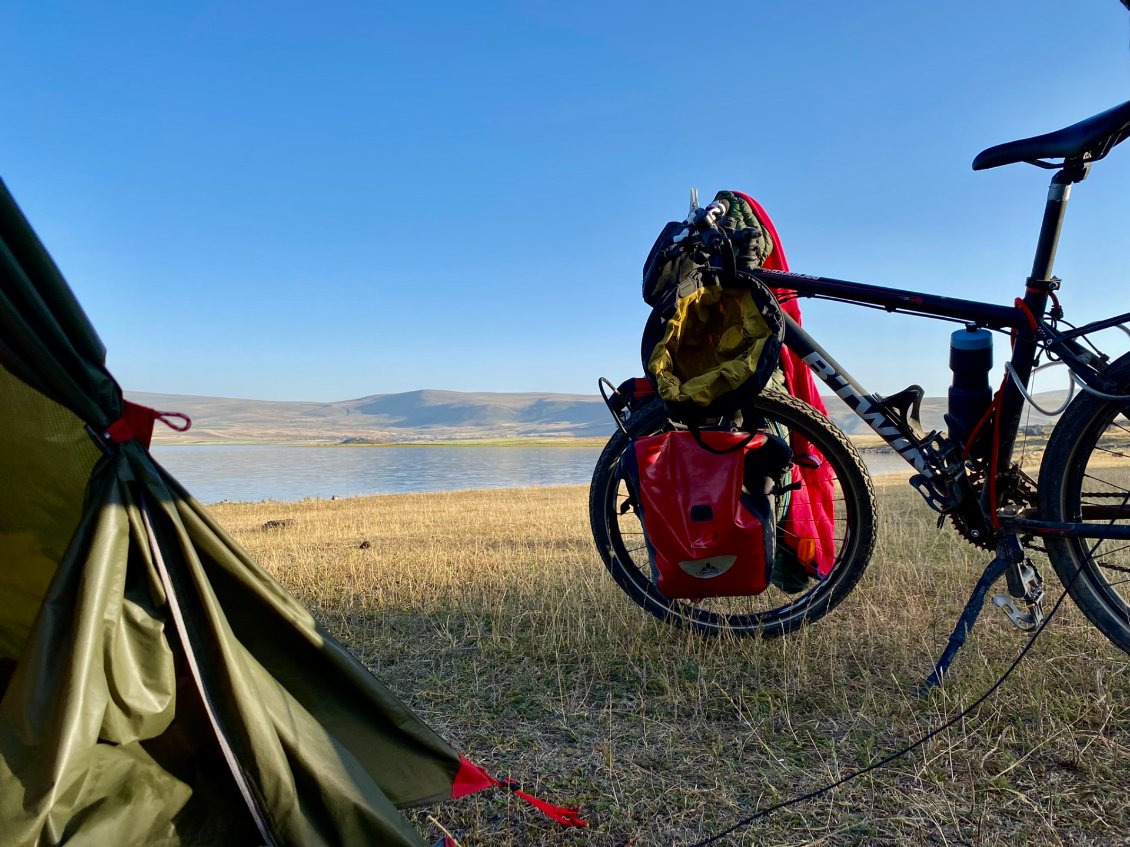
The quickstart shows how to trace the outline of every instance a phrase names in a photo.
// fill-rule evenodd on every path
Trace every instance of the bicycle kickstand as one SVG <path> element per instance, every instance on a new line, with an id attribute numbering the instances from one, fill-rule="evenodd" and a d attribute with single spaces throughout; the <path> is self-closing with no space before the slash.
<path id="1" fill-rule="evenodd" d="M 991 587 L 1012 565 L 1023 561 L 1023 549 L 1018 538 L 1013 535 L 1006 535 L 1000 539 L 996 556 L 986 567 L 975 587 L 950 637 L 946 647 L 931 673 L 920 686 L 918 692 L 921 697 L 940 684 L 961 647 L 965 644 L 969 634 L 983 609 L 986 597 Z"/>

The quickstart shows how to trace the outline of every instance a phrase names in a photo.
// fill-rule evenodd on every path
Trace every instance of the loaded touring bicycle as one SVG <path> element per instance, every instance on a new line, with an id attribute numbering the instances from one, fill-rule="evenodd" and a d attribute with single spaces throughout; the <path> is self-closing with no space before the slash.
<path id="1" fill-rule="evenodd" d="M 950 361 L 955 373 L 945 431 L 925 431 L 918 417 L 923 390 L 915 385 L 888 397 L 868 392 L 833 355 L 786 313 L 783 317 L 783 346 L 907 462 L 913 474 L 910 483 L 944 522 L 991 557 L 929 681 L 936 684 L 967 636 L 994 583 L 1004 575 L 1007 589 L 992 598 L 1019 628 L 1033 630 L 1043 619 L 1044 582 L 1031 555 L 1044 551 L 1059 578 L 1090 621 L 1124 651 L 1130 646 L 1130 353 L 1113 360 L 1096 346 L 1095 334 L 1117 327 L 1130 336 L 1130 311 L 1076 327 L 1066 319 L 1053 266 L 1071 187 L 1087 178 L 1093 166 L 1130 135 L 1129 101 L 1064 129 L 988 148 L 973 160 L 974 171 L 1024 162 L 1053 172 L 1033 263 L 1020 296 L 1012 304 L 1000 305 L 763 268 L 748 271 L 757 282 L 773 290 L 783 305 L 796 298 L 824 299 L 963 324 L 954 334 Z M 872 555 L 876 532 L 875 492 L 858 451 L 824 414 L 780 391 L 764 390 L 741 411 L 744 430 L 786 434 L 793 443 L 793 465 L 823 468 L 832 508 L 827 518 L 832 560 L 797 593 L 775 586 L 750 596 L 670 597 L 659 589 L 637 499 L 623 468 L 625 450 L 637 439 L 681 427 L 661 402 L 612 401 L 619 426 L 597 462 L 590 494 L 590 515 L 596 546 L 617 584 L 642 608 L 672 623 L 706 632 L 779 636 L 824 616 L 853 589 Z M 1019 466 L 1013 455 L 1033 373 L 1052 364 L 1066 366 L 1077 391 L 1050 435 L 1038 472 Z M 719 208 L 694 209 L 678 234 L 683 251 L 730 253 L 729 240 L 718 236 Z M 1003 382 L 995 392 L 987 384 L 993 336 L 1009 351 Z M 796 472 L 778 485 L 778 506 L 798 489 Z"/>

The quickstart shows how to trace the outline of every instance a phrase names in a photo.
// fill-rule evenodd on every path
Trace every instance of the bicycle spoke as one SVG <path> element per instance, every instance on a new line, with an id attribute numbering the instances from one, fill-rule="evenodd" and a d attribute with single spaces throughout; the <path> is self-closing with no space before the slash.
<path id="1" fill-rule="evenodd" d="M 1123 579 L 1112 582 L 1108 581 L 1107 585 L 1113 588 L 1130 582 L 1130 578 L 1126 579 Z"/>
<path id="2" fill-rule="evenodd" d="M 1110 426 L 1119 430 L 1126 433 L 1127 437 L 1130 437 L 1130 426 L 1119 422 L 1115 421 Z"/>
<path id="3" fill-rule="evenodd" d="M 1040 478 L 1041 506 L 1047 519 L 1069 523 L 1088 523 L 1092 538 L 1048 539 L 1047 550 L 1058 575 L 1088 619 L 1123 650 L 1130 651 L 1130 540 L 1104 537 L 1103 528 L 1121 532 L 1130 524 L 1130 419 L 1123 415 L 1118 402 L 1086 394 L 1076 398 L 1057 424 L 1048 442 Z M 1105 376 L 1120 387 L 1114 394 L 1124 394 L 1130 390 L 1130 356 L 1125 356 L 1105 369 Z"/>
<path id="4" fill-rule="evenodd" d="M 1128 549 L 1130 549 L 1130 545 L 1122 545 L 1122 546 L 1107 550 L 1108 549 L 1103 549 L 1103 555 L 1109 557 Z"/>
<path id="5" fill-rule="evenodd" d="M 1096 562 L 1101 569 L 1130 574 L 1130 567 L 1123 566 L 1104 561 Z"/>
<path id="6" fill-rule="evenodd" d="M 1088 488 L 1081 491 L 1081 498 L 1085 500 L 1087 498 L 1112 498 L 1122 496 L 1130 492 L 1130 488 L 1126 488 L 1116 485 L 1112 482 L 1105 480 L 1098 480 L 1097 478 L 1088 476 L 1097 484 L 1102 484 L 1111 490 L 1093 490 Z"/>
<path id="7" fill-rule="evenodd" d="M 1094 490 L 1089 487 L 1080 493 L 1080 512 L 1084 520 L 1105 521 L 1110 526 L 1119 520 L 1130 519 L 1130 488 L 1109 477 L 1119 473 L 1126 474 L 1126 469 L 1115 466 L 1108 468 L 1097 467 L 1084 472 L 1083 479 L 1088 486 L 1093 485 L 1101 486 L 1104 490 Z M 1112 593 L 1123 585 L 1130 584 L 1130 567 L 1114 563 L 1110 559 L 1130 551 L 1130 544 L 1121 544 L 1112 548 L 1103 547 L 1101 560 L 1095 557 L 1104 542 L 1100 538 L 1089 551 L 1089 558 L 1100 571 L 1127 574 L 1120 579 L 1105 578 L 1105 584 Z M 1096 443 L 1094 453 L 1105 455 L 1107 462 L 1112 458 L 1125 459 L 1130 457 L 1120 445 Z M 1106 432 L 1109 437 L 1111 429 L 1117 429 L 1130 437 L 1130 427 L 1120 423 L 1112 423 Z"/>
<path id="8" fill-rule="evenodd" d="M 835 476 L 827 492 L 832 521 L 820 547 L 831 554 L 832 576 L 822 580 L 811 579 L 799 593 L 792 594 L 773 584 L 756 595 L 680 599 L 666 597 L 659 591 L 639 511 L 618 468 L 616 458 L 599 468 L 593 483 L 600 479 L 605 493 L 602 501 L 594 499 L 591 505 L 603 519 L 606 535 L 593 523 L 600 552 L 615 579 L 636 603 L 663 620 L 707 632 L 732 631 L 738 634 L 781 635 L 823 615 L 843 597 L 859 577 L 874 542 L 874 497 L 862 474 L 862 465 L 849 443 L 822 418 L 794 399 L 777 395 L 760 408 L 768 428 L 787 438 L 792 431 L 810 440 L 814 453 L 820 451 Z M 669 424 L 655 407 L 652 418 L 638 417 L 635 434 L 660 431 Z M 802 546 L 793 526 L 786 521 L 779 528 L 779 549 L 788 550 Z M 626 447 L 627 439 L 614 434 L 605 455 L 618 458 Z M 778 506 L 783 511 L 788 507 L 789 495 L 781 496 Z"/>

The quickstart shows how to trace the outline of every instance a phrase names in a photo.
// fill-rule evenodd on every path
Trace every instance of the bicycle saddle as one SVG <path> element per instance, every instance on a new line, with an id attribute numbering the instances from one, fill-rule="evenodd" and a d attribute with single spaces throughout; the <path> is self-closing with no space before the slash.
<path id="1" fill-rule="evenodd" d="M 1061 158 L 1065 161 L 1085 157 L 1087 161 L 1095 161 L 1102 158 L 1116 145 L 1130 136 L 1130 100 L 1120 105 L 1058 131 L 993 146 L 979 153 L 973 161 L 973 170 L 982 170 L 1018 162 L 1031 162 L 1047 158 Z"/>

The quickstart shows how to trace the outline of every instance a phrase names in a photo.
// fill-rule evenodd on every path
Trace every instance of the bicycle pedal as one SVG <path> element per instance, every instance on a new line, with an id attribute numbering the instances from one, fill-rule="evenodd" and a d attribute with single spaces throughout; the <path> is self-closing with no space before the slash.
<path id="1" fill-rule="evenodd" d="M 923 474 L 917 474 L 910 478 L 909 483 L 923 498 L 928 506 L 944 518 L 956 505 L 956 501 L 945 494 L 927 477 Z"/>
<path id="2" fill-rule="evenodd" d="M 1041 605 L 1037 602 L 1030 603 L 1013 597 L 1007 594 L 1000 593 L 993 596 L 992 603 L 1003 611 L 1015 627 L 1026 632 L 1034 631 L 1043 622 L 1044 616 Z"/>

